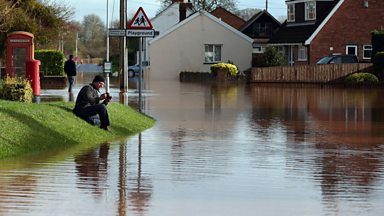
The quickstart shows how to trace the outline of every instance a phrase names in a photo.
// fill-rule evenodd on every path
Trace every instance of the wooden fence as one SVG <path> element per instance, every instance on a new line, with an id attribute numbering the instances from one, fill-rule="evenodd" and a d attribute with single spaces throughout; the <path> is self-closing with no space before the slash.
<path id="1" fill-rule="evenodd" d="M 260 68 L 252 68 L 249 82 L 273 82 L 300 83 L 335 83 L 339 82 L 344 79 L 344 77 L 355 72 L 364 71 L 369 71 L 373 68 L 371 63 L 360 63 L 358 64 L 340 64 L 318 65 L 287 66 L 272 67 Z"/>

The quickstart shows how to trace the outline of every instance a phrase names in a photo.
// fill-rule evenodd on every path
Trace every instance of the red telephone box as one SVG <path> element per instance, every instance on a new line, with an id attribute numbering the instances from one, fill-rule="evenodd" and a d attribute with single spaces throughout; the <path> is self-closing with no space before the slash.
<path id="1" fill-rule="evenodd" d="M 24 77 L 30 81 L 32 86 L 35 97 L 40 95 L 40 84 L 39 69 L 40 61 L 34 59 L 34 35 L 28 32 L 17 31 L 8 34 L 7 37 L 6 62 L 6 72 L 7 76 L 13 77 L 15 76 Z"/>
<path id="2" fill-rule="evenodd" d="M 18 31 L 7 34 L 7 39 L 6 62 L 6 74 L 11 77 L 16 76 L 24 76 L 26 71 L 25 68 L 26 62 L 34 59 L 34 45 L 33 41 L 34 37 L 33 34 L 26 32 Z"/>

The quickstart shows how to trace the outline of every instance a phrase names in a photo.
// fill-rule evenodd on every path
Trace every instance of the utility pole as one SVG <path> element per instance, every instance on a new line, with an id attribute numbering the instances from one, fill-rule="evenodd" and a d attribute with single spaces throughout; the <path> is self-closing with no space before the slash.
<path id="1" fill-rule="evenodd" d="M 127 38 L 125 37 L 121 37 L 120 40 L 120 91 L 123 92 L 128 92 L 128 76 L 127 72 L 128 64 L 128 57 L 127 42 Z M 127 0 L 120 0 L 120 29 L 126 29 L 127 27 Z"/>
<path id="2" fill-rule="evenodd" d="M 268 0 L 266 0 L 266 9 L 264 10 L 268 11 Z"/>
<path id="3" fill-rule="evenodd" d="M 109 15 L 109 4 L 108 0 L 105 2 L 107 3 L 106 6 L 106 63 L 109 63 L 109 56 L 110 58 L 109 49 L 109 21 L 108 17 Z M 106 73 L 106 92 L 109 93 L 110 84 L 109 73 L 112 72 L 112 68 L 111 71 Z M 105 70 L 104 72 L 106 72 Z"/>

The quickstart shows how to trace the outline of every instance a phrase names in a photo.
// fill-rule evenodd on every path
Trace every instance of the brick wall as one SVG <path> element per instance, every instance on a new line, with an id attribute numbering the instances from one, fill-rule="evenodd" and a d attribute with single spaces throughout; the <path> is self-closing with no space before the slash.
<path id="1" fill-rule="evenodd" d="M 329 55 L 333 53 L 338 53 L 345 54 L 346 45 L 357 45 L 358 58 L 361 62 L 363 59 L 363 45 L 371 45 L 371 32 L 384 26 L 384 0 L 344 0 L 344 2 L 328 22 L 314 39 L 310 46 L 311 53 L 309 54 L 310 64 L 315 64 L 322 56 Z M 369 7 L 364 9 L 363 5 L 364 1 L 368 1 Z M 329 49 L 333 46 L 333 50 Z"/>

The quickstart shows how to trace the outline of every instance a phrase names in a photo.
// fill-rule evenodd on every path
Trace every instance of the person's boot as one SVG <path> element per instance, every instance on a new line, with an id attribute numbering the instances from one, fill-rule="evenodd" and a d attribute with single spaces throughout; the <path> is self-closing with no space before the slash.
<path id="1" fill-rule="evenodd" d="M 106 131 L 111 132 L 111 130 L 107 127 L 109 126 L 102 126 L 104 127 L 99 127 L 102 129 Z"/>

